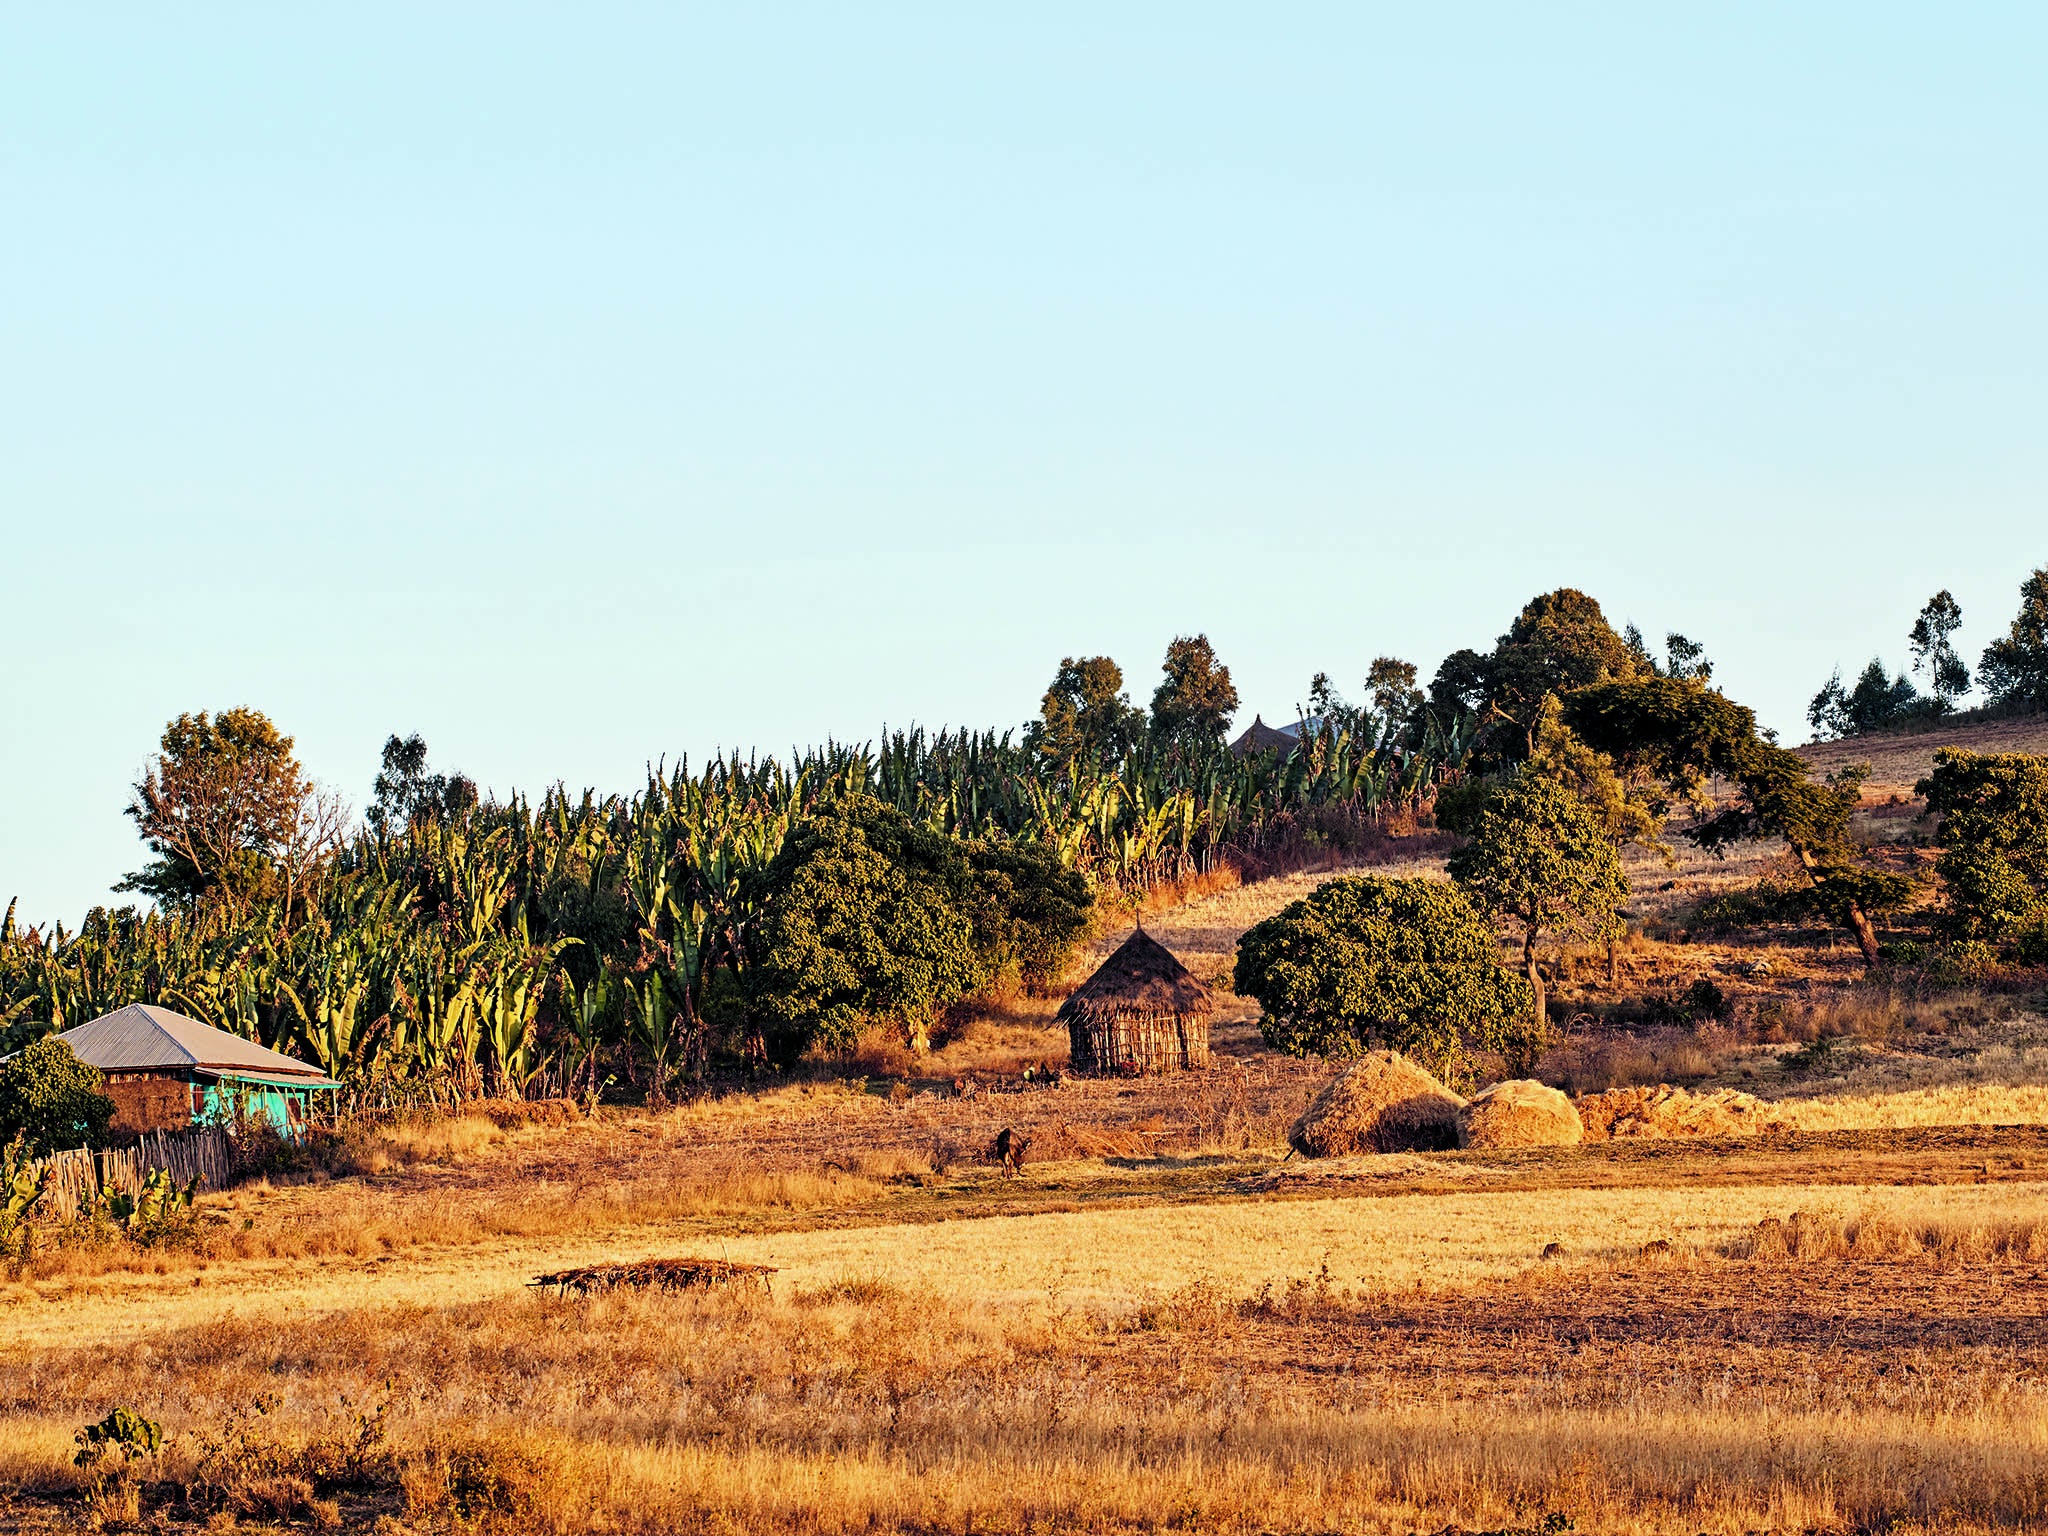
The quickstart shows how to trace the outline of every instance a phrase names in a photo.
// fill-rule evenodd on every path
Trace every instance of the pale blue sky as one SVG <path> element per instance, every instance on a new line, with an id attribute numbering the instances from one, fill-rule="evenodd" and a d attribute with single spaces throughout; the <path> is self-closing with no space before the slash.
<path id="1" fill-rule="evenodd" d="M 1790 733 L 1829 668 L 1889 655 L 1932 589 L 1957 592 L 1971 660 L 2047 553 L 2047 14 L 2035 6 L 1397 7 L 524 6 L 13 6 L 0 24 L 0 490 L 11 657 L 0 673 L 0 886 L 32 919 L 73 921 L 141 856 L 120 806 L 167 716 L 248 702 L 294 733 L 311 768 L 362 804 L 386 733 L 424 731 L 437 759 L 502 792 L 557 780 L 628 790 L 656 755 L 872 735 L 881 723 L 1021 721 L 1063 653 L 1113 653 L 1144 699 L 1172 634 L 1207 631 L 1254 709 L 1288 718 L 1318 668 L 1353 686 L 1384 650 L 1420 663 L 1492 637 L 1532 592 L 1576 583 L 1655 636 L 1674 626 L 1706 642 L 1727 688 Z"/>

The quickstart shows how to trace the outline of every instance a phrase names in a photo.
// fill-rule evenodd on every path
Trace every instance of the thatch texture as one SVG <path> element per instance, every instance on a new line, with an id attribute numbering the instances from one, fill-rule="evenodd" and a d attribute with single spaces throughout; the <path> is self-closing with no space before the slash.
<path id="1" fill-rule="evenodd" d="M 1070 1070 L 1083 1074 L 1148 1074 L 1203 1067 L 1209 1060 L 1208 1019 L 1213 1007 L 1211 993 L 1165 947 L 1138 928 L 1063 1005 L 1057 1017 L 1070 1029 Z"/>
<path id="2" fill-rule="evenodd" d="M 1459 1113 L 1459 1144 L 1466 1148 L 1495 1149 L 1573 1145 L 1583 1140 L 1583 1129 L 1572 1101 L 1559 1091 L 1532 1080 L 1511 1080 L 1492 1085 L 1473 1098 Z"/>
<path id="3" fill-rule="evenodd" d="M 1465 1102 L 1425 1070 L 1397 1052 L 1378 1051 L 1358 1061 L 1322 1089 L 1289 1131 L 1289 1144 L 1302 1156 L 1322 1157 L 1448 1149 L 1458 1145 L 1457 1114 Z"/>
<path id="4" fill-rule="evenodd" d="M 1580 1098 L 1575 1103 L 1587 1141 L 1629 1138 L 1733 1137 L 1757 1134 L 1770 1122 L 1771 1106 L 1752 1096 L 1729 1088 L 1698 1095 L 1668 1084 L 1613 1089 Z"/>

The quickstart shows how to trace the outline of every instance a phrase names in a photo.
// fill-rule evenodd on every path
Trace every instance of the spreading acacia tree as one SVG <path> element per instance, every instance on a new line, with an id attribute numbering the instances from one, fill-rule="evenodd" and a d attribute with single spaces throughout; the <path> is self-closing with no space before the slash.
<path id="1" fill-rule="evenodd" d="M 1534 773 L 1523 773 L 1496 791 L 1478 814 L 1468 841 L 1450 857 L 1449 871 L 1478 908 L 1519 931 L 1524 971 L 1533 998 L 1532 1019 L 1538 1040 L 1548 1031 L 1544 978 L 1536 954 L 1542 935 L 1594 939 L 1611 936 L 1629 889 L 1615 846 L 1585 804 L 1558 783 Z"/>
<path id="2" fill-rule="evenodd" d="M 1233 988 L 1262 1005 L 1261 1030 L 1269 1044 L 1291 1054 L 1344 1059 L 1375 1049 L 1399 1049 L 1440 1073 L 1454 1072 L 1468 1048 L 1526 1055 L 1531 995 L 1526 983 L 1501 966 L 1496 932 L 1460 887 L 1435 880 L 1359 877 L 1332 881 L 1249 930 L 1238 943 Z"/>
<path id="3" fill-rule="evenodd" d="M 1695 682 L 1665 677 L 1595 685 L 1564 698 L 1565 720 L 1582 739 L 1629 771 L 1648 772 L 1697 807 L 1710 805 L 1709 782 L 1717 777 L 1732 783 L 1736 792 L 1732 805 L 1706 811 L 1682 834 L 1697 846 L 1719 855 L 1740 841 L 1769 836 L 1783 838 L 1808 878 L 1815 907 L 1851 932 L 1869 965 L 1880 958 L 1872 915 L 1901 906 L 1911 894 L 1911 881 L 1866 865 L 1850 834 L 1850 814 L 1859 801 L 1867 768 L 1850 768 L 1817 782 L 1803 758 L 1762 738 L 1752 711 Z"/>

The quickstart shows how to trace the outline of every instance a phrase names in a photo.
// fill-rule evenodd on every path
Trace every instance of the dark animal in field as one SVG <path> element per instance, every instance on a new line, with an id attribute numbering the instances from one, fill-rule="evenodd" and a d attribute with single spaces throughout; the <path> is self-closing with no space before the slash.
<path id="1" fill-rule="evenodd" d="M 1546 1261 L 1561 1260 L 1567 1255 L 1563 1243 L 1552 1241 L 1545 1245 L 1540 1255 L 1541 1259 Z"/>
<path id="2" fill-rule="evenodd" d="M 1030 1144 L 1030 1137 L 1006 1127 L 996 1137 L 993 1150 L 993 1157 L 1001 1163 L 1007 1176 L 1015 1177 L 1020 1171 Z"/>

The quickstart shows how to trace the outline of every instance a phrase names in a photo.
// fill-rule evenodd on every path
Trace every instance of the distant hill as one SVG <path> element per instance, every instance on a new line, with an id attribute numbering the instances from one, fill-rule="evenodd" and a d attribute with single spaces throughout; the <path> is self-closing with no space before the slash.
<path id="1" fill-rule="evenodd" d="M 1869 763 L 1873 771 L 1865 789 L 1866 798 L 1886 798 L 1893 794 L 1912 795 L 1915 783 L 1931 772 L 1935 749 L 1945 746 L 1958 746 L 1984 752 L 2024 752 L 2048 755 L 2048 714 L 1990 720 L 1966 720 L 1905 733 L 1875 733 L 1802 746 L 1796 749 L 1822 775 L 1854 763 Z"/>

